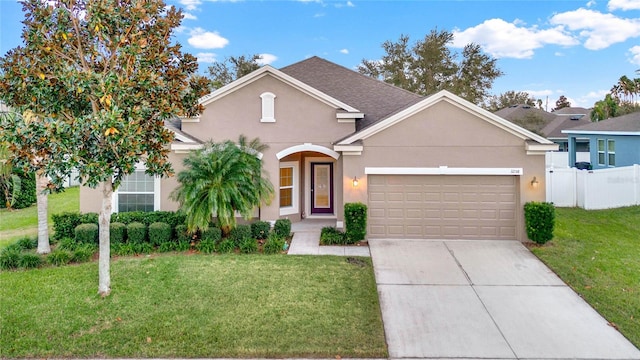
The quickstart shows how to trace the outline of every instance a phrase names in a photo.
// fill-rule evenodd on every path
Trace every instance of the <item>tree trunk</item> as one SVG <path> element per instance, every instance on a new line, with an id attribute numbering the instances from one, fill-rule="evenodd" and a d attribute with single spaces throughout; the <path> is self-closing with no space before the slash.
<path id="1" fill-rule="evenodd" d="M 102 204 L 99 216 L 99 294 L 104 297 L 109 295 L 111 290 L 110 285 L 110 219 L 112 208 L 112 200 L 113 186 L 111 181 L 107 180 L 102 183 L 102 192 L 103 196 L 102 200 Z"/>
<path id="2" fill-rule="evenodd" d="M 41 176 L 40 174 L 36 174 L 36 184 L 37 206 L 38 230 L 38 239 L 37 254 L 46 254 L 51 252 L 48 231 L 48 195 L 45 191 L 50 180 L 45 176 Z"/>

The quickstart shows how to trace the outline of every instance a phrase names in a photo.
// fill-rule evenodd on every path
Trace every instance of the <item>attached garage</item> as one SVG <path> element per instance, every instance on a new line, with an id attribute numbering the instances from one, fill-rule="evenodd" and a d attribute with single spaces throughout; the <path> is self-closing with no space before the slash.
<path id="1" fill-rule="evenodd" d="M 413 238 L 436 239 L 483 239 L 512 240 L 517 239 L 519 198 L 518 191 L 518 176 L 508 175 L 367 175 L 369 201 L 368 238 Z"/>

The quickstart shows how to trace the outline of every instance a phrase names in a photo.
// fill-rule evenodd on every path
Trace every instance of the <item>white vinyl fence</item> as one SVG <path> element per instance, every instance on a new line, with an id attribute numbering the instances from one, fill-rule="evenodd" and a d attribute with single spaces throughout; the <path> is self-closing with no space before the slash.
<path id="1" fill-rule="evenodd" d="M 578 170 L 574 168 L 547 168 L 546 173 L 546 200 L 552 202 L 558 207 L 578 207 L 590 210 L 612 208 L 636 205 L 640 205 L 640 165 L 597 170 Z"/>
<path id="2" fill-rule="evenodd" d="M 546 168 L 569 168 L 569 152 L 563 152 L 555 151 L 553 152 L 546 152 L 546 159 L 545 157 Z M 576 152 L 576 162 L 590 162 L 590 152 Z"/>

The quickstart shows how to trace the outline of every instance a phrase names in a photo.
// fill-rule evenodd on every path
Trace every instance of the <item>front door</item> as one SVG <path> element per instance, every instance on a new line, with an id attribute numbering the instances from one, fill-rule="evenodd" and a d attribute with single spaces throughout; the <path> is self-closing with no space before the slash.
<path id="1" fill-rule="evenodd" d="M 333 214 L 334 210 L 333 205 L 333 163 L 311 163 L 311 214 Z"/>

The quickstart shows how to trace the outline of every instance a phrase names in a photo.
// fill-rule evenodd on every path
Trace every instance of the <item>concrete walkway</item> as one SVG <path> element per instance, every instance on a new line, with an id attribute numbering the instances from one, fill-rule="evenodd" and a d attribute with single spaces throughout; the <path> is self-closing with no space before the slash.
<path id="1" fill-rule="evenodd" d="M 369 246 L 319 246 L 319 240 L 322 227 L 327 226 L 335 226 L 335 220 L 318 220 L 306 219 L 306 220 L 292 224 L 292 231 L 294 234 L 288 253 L 290 255 L 326 255 L 349 256 L 359 256 L 370 257 Z"/>
<path id="2" fill-rule="evenodd" d="M 390 358 L 469 359 L 640 359 L 640 352 L 605 320 L 520 243 L 515 241 L 439 241 L 417 240 L 369 240 Z"/>

